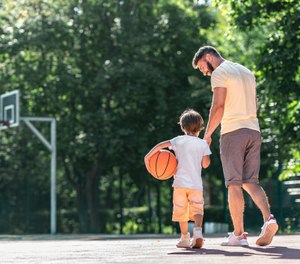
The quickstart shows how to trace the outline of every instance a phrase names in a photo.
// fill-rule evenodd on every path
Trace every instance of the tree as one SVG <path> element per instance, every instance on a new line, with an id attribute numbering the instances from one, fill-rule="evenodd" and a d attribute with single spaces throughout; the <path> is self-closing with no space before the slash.
<path id="1" fill-rule="evenodd" d="M 228 10 L 231 24 L 231 28 L 235 33 L 238 30 L 251 34 L 251 32 L 259 32 L 258 51 L 255 56 L 256 68 L 256 74 L 258 81 L 258 91 L 260 106 L 260 118 L 264 141 L 263 150 L 264 160 L 263 166 L 270 176 L 277 177 L 279 172 L 285 178 L 299 173 L 299 161 L 297 157 L 299 156 L 298 145 L 300 134 L 298 122 L 300 113 L 299 88 L 300 81 L 299 76 L 300 72 L 299 63 L 299 28 L 300 22 L 298 1 L 280 1 L 276 0 L 260 1 L 217 1 L 219 8 Z"/>
<path id="2" fill-rule="evenodd" d="M 108 228 L 111 222 L 116 223 L 122 206 L 142 206 L 146 204 L 147 195 L 154 189 L 164 204 L 169 204 L 170 198 L 163 198 L 160 194 L 169 194 L 169 183 L 162 183 L 159 188 L 157 183 L 147 175 L 143 163 L 143 155 L 157 142 L 171 137 L 179 133 L 179 128 L 176 124 L 179 114 L 187 107 L 201 108 L 201 112 L 208 112 L 210 96 L 208 85 L 202 79 L 196 80 L 191 66 L 191 59 L 200 42 L 207 40 L 199 32 L 199 28 L 205 29 L 214 23 L 214 17 L 206 6 L 194 6 L 190 1 L 104 1 L 100 0 L 76 1 L 65 1 L 27 0 L 18 5 L 5 0 L 1 4 L 5 14 L 1 19 L 2 36 L 0 44 L 1 78 L 1 91 L 16 89 L 21 90 L 22 115 L 45 116 L 55 117 L 58 122 L 58 186 L 59 230 L 73 232 L 116 232 L 115 226 Z M 10 152 L 6 149 L 4 155 L 7 160 L 14 155 L 18 165 L 12 173 L 33 175 L 31 184 L 41 188 L 36 181 L 37 174 L 42 184 L 48 176 L 43 161 L 48 159 L 46 153 L 36 151 L 42 146 L 20 127 L 20 134 L 8 131 L 4 133 L 3 138 L 7 138 L 6 147 L 12 142 L 12 135 L 16 147 Z M 46 190 L 41 200 L 38 192 L 34 198 L 36 205 L 27 210 L 41 210 L 48 194 Z M 19 197 L 14 188 L 15 198 Z M 39 127 L 43 131 L 47 131 L 45 127 Z M 27 185 L 24 179 L 22 186 Z"/>

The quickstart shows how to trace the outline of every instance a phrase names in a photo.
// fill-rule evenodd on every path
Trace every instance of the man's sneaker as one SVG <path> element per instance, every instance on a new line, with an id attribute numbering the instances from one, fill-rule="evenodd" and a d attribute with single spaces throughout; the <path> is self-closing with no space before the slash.
<path id="1" fill-rule="evenodd" d="M 192 238 L 190 246 L 193 248 L 201 248 L 203 245 L 204 239 L 202 233 L 202 228 L 200 227 L 195 227 L 193 230 L 193 238 Z"/>
<path id="2" fill-rule="evenodd" d="M 267 221 L 264 224 L 261 229 L 261 232 L 258 239 L 257 238 L 256 244 L 260 246 L 264 246 L 269 245 L 272 241 L 272 240 L 278 229 L 278 225 L 276 220 L 272 214 L 271 214 Z"/>
<path id="3" fill-rule="evenodd" d="M 224 246 L 249 246 L 247 239 L 247 233 L 245 232 L 240 235 L 241 236 L 236 236 L 235 237 L 234 232 L 230 233 L 228 233 L 229 235 L 227 239 L 227 241 L 222 242 L 221 245 Z"/>
<path id="4" fill-rule="evenodd" d="M 188 233 L 185 235 L 182 234 L 180 239 L 176 245 L 176 247 L 181 248 L 190 248 L 190 233 Z"/>

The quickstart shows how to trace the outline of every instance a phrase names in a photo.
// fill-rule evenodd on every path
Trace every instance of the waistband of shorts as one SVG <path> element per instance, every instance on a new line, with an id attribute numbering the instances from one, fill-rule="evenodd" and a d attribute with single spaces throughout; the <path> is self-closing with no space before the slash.
<path id="1" fill-rule="evenodd" d="M 254 133 L 261 134 L 260 131 L 258 131 L 253 129 L 245 128 L 242 128 L 235 130 L 221 135 L 221 137 L 223 137 L 231 135 L 238 135 L 251 134 L 249 133 L 253 134 Z"/>

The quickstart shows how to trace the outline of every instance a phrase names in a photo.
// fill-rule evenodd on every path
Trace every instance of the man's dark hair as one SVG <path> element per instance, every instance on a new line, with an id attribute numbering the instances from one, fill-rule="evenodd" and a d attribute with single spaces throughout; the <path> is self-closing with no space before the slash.
<path id="1" fill-rule="evenodd" d="M 200 47 L 198 51 L 195 54 L 192 63 L 193 68 L 197 69 L 198 67 L 197 65 L 199 60 L 205 55 L 207 54 L 211 54 L 217 57 L 221 57 L 220 53 L 213 47 L 211 46 L 202 46 L 204 47 Z"/>

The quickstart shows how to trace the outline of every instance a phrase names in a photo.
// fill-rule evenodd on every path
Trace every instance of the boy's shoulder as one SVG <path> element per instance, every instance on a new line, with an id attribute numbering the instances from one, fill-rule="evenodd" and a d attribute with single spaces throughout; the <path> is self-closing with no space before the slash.
<path id="1" fill-rule="evenodd" d="M 200 138 L 195 136 L 184 135 L 180 135 L 175 137 L 171 140 L 174 141 L 188 142 L 192 142 L 191 141 L 196 143 L 196 142 L 203 144 L 207 144 L 206 141 Z"/>

